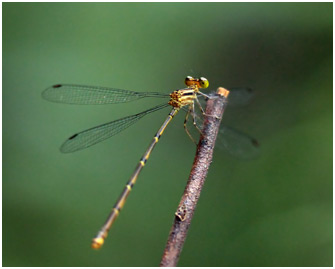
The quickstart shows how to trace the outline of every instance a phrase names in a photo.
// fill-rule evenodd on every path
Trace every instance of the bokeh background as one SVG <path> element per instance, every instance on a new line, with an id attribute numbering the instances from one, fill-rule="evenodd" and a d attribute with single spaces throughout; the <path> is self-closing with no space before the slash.
<path id="1" fill-rule="evenodd" d="M 50 103 L 41 98 L 41 91 L 57 82 L 107 86 L 138 91 L 159 91 L 168 93 L 182 87 L 185 75 L 201 75 L 209 78 L 211 91 L 220 86 L 248 86 L 254 89 L 254 99 L 244 107 L 228 107 L 223 122 L 258 139 L 261 152 L 259 157 L 246 161 L 233 157 L 217 148 L 179 263 L 180 266 L 332 266 L 332 15 L 333 3 L 3 3 L 3 104 L 3 144 L 2 241 L 4 266 L 158 266 L 160 261 L 177 205 L 183 192 L 193 161 L 195 148 L 183 130 L 183 112 L 172 122 L 151 156 L 121 214 L 112 229 L 104 247 L 98 251 L 90 250 L 90 241 L 102 224 L 144 151 L 170 109 L 152 114 L 112 139 L 77 153 L 61 154 L 58 149 L 62 142 L 75 132 L 138 112 L 163 101 L 151 99 L 118 105 L 94 106 L 79 106 Z"/>

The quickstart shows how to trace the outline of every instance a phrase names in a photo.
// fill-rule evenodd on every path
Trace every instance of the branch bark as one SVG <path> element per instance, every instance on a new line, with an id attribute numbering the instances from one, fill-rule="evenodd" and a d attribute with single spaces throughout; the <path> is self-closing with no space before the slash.
<path id="1" fill-rule="evenodd" d="M 163 267 L 173 267 L 177 265 L 183 245 L 186 239 L 187 234 L 203 185 L 205 181 L 212 158 L 215 142 L 219 129 L 222 117 L 227 101 L 229 91 L 223 88 L 218 88 L 215 98 L 211 98 L 207 101 L 206 114 L 202 131 L 202 134 L 199 141 L 196 154 L 190 175 L 185 190 L 175 214 L 174 222 L 171 228 L 169 236 L 160 265 Z"/>

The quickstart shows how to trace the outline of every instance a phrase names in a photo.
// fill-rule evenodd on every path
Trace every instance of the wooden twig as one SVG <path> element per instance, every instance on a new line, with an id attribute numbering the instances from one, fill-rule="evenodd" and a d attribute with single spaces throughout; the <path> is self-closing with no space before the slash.
<path id="1" fill-rule="evenodd" d="M 206 112 L 202 134 L 199 141 L 196 154 L 191 172 L 185 190 L 175 214 L 174 222 L 170 232 L 169 236 L 160 265 L 166 267 L 172 267 L 177 265 L 182 248 L 186 238 L 187 234 L 195 209 L 198 200 L 212 159 L 215 142 L 220 125 L 222 116 L 227 102 L 229 91 L 223 88 L 218 88 L 217 93 L 215 98 L 211 98 L 207 101 Z"/>

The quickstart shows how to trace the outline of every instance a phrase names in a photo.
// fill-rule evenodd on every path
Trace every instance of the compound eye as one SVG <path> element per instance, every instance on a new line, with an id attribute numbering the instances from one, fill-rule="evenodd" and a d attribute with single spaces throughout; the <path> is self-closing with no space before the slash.
<path id="1" fill-rule="evenodd" d="M 190 76 L 187 76 L 185 79 L 185 84 L 188 86 L 190 86 L 194 84 L 194 78 Z"/>
<path id="2" fill-rule="evenodd" d="M 203 77 L 202 76 L 199 80 L 200 87 L 203 88 L 208 88 L 209 84 L 209 81 L 205 78 Z"/>

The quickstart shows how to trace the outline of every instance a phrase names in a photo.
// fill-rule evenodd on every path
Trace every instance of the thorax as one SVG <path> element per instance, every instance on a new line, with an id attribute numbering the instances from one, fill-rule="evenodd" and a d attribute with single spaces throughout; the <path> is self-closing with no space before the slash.
<path id="1" fill-rule="evenodd" d="M 184 106 L 189 105 L 193 103 L 195 98 L 196 98 L 196 94 L 198 90 L 197 88 L 188 88 L 184 89 L 173 91 L 170 95 L 171 98 L 168 104 L 174 107 L 180 108 Z"/>

